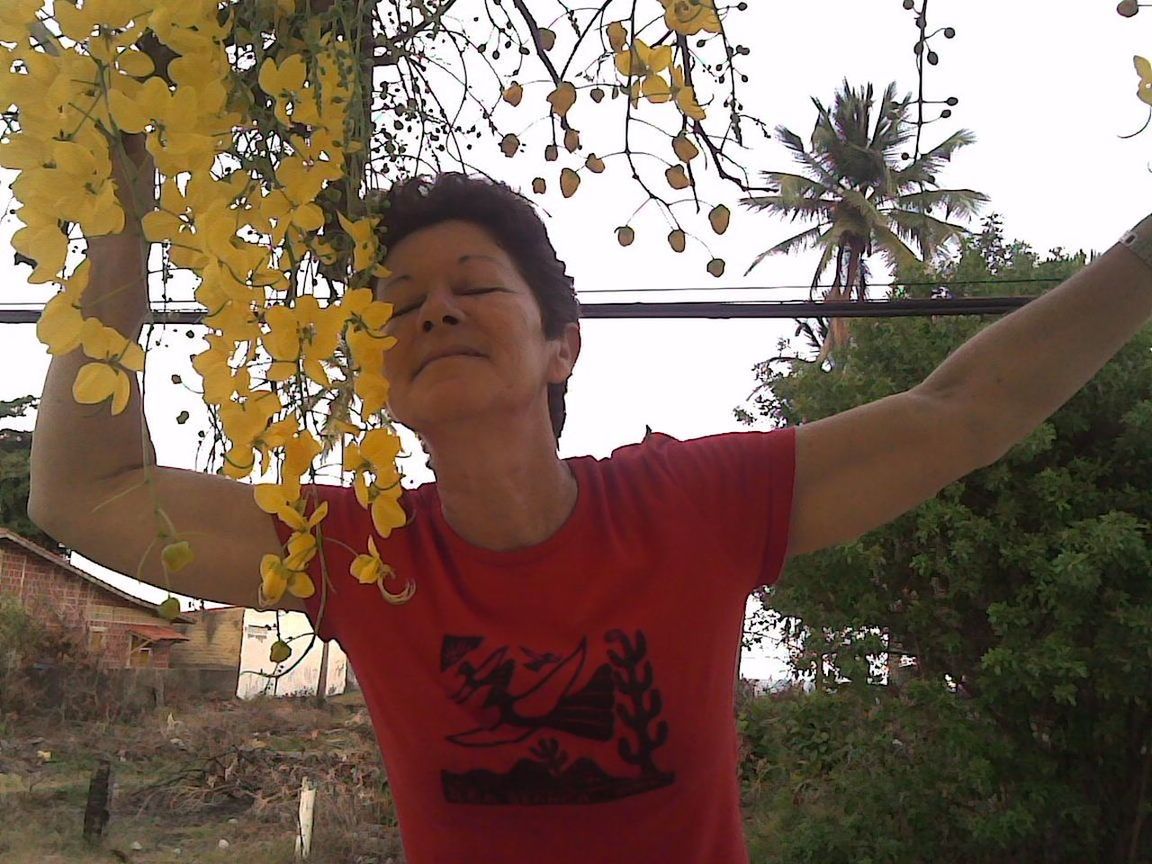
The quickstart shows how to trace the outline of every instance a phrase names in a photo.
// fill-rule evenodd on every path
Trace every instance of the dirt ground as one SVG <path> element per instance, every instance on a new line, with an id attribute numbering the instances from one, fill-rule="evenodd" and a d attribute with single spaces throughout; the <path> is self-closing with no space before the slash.
<path id="1" fill-rule="evenodd" d="M 305 776 L 318 786 L 312 860 L 321 864 L 399 864 L 403 861 L 391 799 L 366 711 L 354 695 L 318 707 L 308 699 L 239 700 L 171 706 L 130 722 L 72 723 L 33 722 L 10 716 L 0 718 L 0 862 L 7 864 L 64 864 L 117 861 L 150 864 L 237 862 L 248 864 L 285 864 L 293 861 L 300 787 Z M 113 791 L 106 828 L 97 843 L 83 839 L 84 814 L 91 776 L 103 758 L 111 767 Z"/>

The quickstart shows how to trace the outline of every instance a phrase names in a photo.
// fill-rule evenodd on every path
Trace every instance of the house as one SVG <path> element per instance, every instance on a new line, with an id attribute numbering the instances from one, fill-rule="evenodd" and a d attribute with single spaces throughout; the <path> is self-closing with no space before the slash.
<path id="1" fill-rule="evenodd" d="M 336 642 L 324 643 L 313 637 L 313 629 L 307 616 L 299 612 L 248 610 L 244 614 L 244 636 L 241 652 L 239 681 L 236 692 L 242 699 L 263 695 L 311 695 L 316 693 L 321 679 L 320 668 L 325 667 L 325 695 L 343 694 L 348 686 L 351 671 L 345 654 Z M 270 648 L 278 638 L 290 645 L 294 654 L 283 664 L 272 663 L 269 658 Z"/>
<path id="2" fill-rule="evenodd" d="M 155 605 L 125 592 L 74 566 L 64 558 L 9 530 L 0 528 L 0 597 L 12 597 L 35 619 L 74 628 L 78 637 L 100 660 L 104 668 L 170 668 L 173 646 L 190 639 L 176 627 L 193 623 L 192 619 L 182 615 L 170 622 L 158 615 Z"/>
<path id="3" fill-rule="evenodd" d="M 170 622 L 158 615 L 154 604 L 125 592 L 80 569 L 66 559 L 9 530 L 0 528 L 0 597 L 12 597 L 37 620 L 74 629 L 79 641 L 95 654 L 103 669 L 151 670 L 162 678 L 148 683 L 158 693 L 179 691 L 187 694 L 250 698 L 257 695 L 297 695 L 317 692 L 322 662 L 326 667 L 325 690 L 328 695 L 343 693 L 348 679 L 347 660 L 337 644 L 326 645 L 312 638 L 311 624 L 303 613 L 262 611 L 233 606 L 186 611 Z M 293 645 L 294 656 L 286 663 L 277 665 L 269 661 L 269 648 L 278 637 Z"/>

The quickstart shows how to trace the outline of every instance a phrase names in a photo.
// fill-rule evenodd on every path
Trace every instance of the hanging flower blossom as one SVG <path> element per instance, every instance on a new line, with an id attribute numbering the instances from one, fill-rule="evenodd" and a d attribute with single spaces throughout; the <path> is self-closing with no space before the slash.
<path id="1" fill-rule="evenodd" d="M 673 31 L 688 36 L 695 35 L 702 31 L 713 33 L 721 33 L 721 25 L 713 0 L 660 0 L 665 9 L 664 23 Z"/>

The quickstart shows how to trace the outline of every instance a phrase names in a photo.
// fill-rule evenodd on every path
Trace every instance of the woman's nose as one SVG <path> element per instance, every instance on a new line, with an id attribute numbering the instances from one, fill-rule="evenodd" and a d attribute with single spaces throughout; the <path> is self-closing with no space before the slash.
<path id="1" fill-rule="evenodd" d="M 420 310 L 422 332 L 429 332 L 438 326 L 454 326 L 460 324 L 463 319 L 463 313 L 456 301 L 455 293 L 449 291 L 440 291 L 430 292 Z"/>

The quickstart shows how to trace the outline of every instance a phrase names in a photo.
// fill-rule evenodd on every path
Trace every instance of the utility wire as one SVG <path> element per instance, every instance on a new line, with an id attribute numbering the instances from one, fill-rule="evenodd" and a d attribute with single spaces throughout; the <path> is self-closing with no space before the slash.
<path id="1" fill-rule="evenodd" d="M 982 298 L 879 300 L 831 303 L 806 301 L 707 301 L 685 302 L 601 303 L 581 304 L 581 318 L 590 319 L 729 319 L 745 318 L 784 319 L 817 317 L 830 318 L 865 318 L 928 317 L 970 315 L 1001 315 L 1022 307 L 1035 298 L 1025 297 L 990 297 Z M 173 325 L 196 325 L 201 323 L 205 312 L 192 310 L 173 310 L 153 306 L 150 323 Z M 41 310 L 36 308 L 0 309 L 0 324 L 28 324 L 37 322 Z"/>

